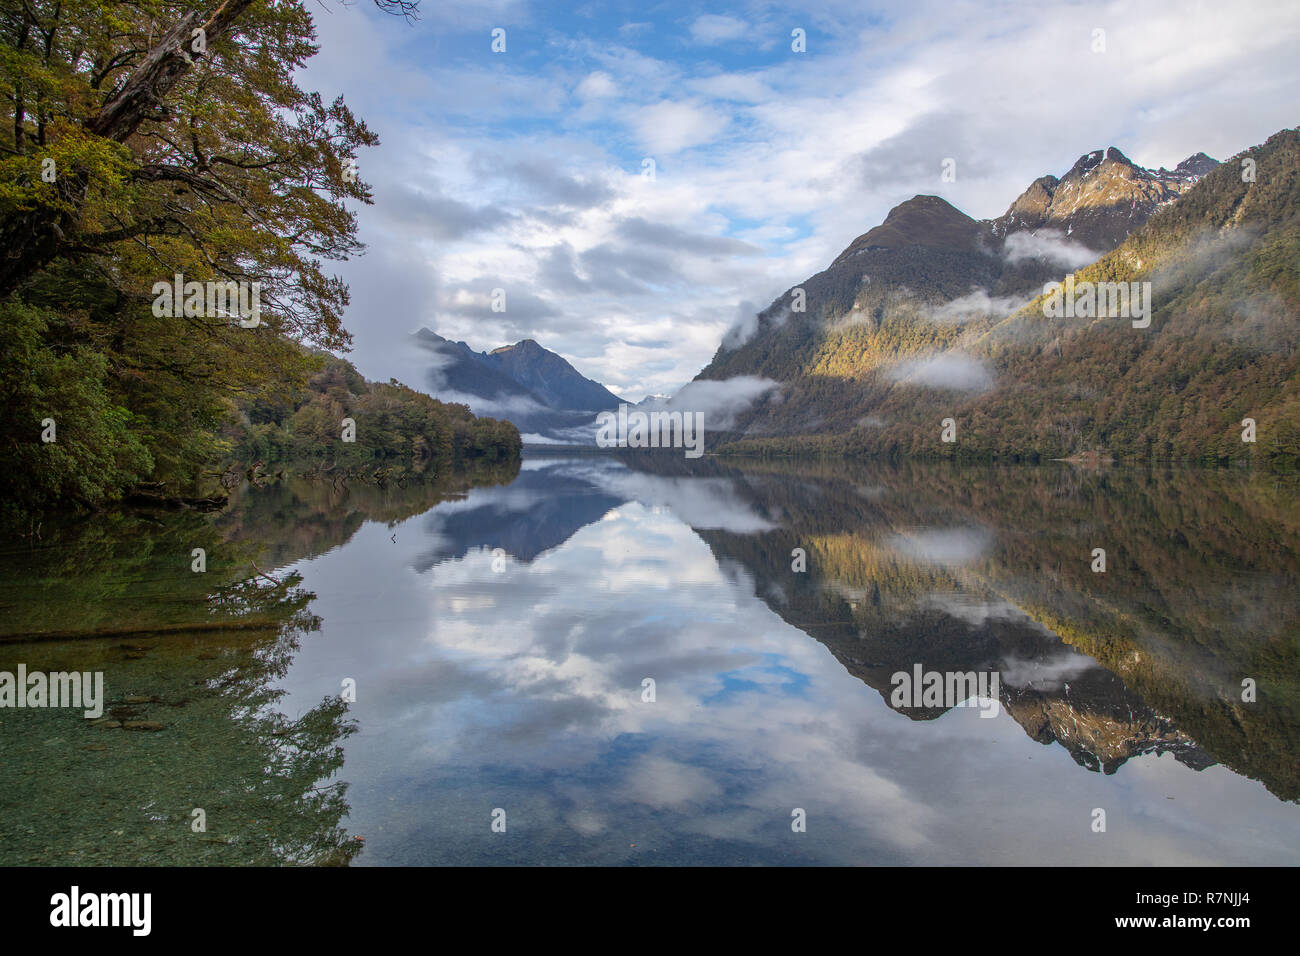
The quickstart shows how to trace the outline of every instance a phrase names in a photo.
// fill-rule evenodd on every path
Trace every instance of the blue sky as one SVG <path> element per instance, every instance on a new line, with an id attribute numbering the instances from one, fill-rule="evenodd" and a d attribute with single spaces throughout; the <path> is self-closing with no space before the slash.
<path id="1" fill-rule="evenodd" d="M 360 0 L 351 6 L 313 6 L 321 49 L 301 78 L 303 85 L 346 100 L 383 140 L 358 160 L 377 202 L 359 213 L 367 255 L 338 267 L 354 294 L 345 322 L 356 338 L 352 358 L 368 377 L 420 383 L 421 369 L 404 336 L 423 325 L 481 350 L 533 337 L 627 398 L 673 392 L 709 361 L 727 329 L 818 270 L 895 206 L 918 193 L 938 194 L 975 218 L 999 215 L 1038 175 L 1064 173 L 1082 153 L 1114 144 L 1143 166 L 1171 166 L 1199 149 L 1223 160 L 1298 121 L 1300 19 L 1289 0 L 1241 5 L 1165 0 L 1126 3 L 934 2 L 697 5 L 612 3 L 424 2 L 418 22 L 387 17 Z M 956 159 L 957 181 L 940 182 L 941 163 Z M 506 312 L 490 311 L 492 289 L 506 291 Z M 492 30 L 504 29 L 506 52 L 492 52 Z M 792 50 L 794 29 L 806 34 L 806 52 Z"/>

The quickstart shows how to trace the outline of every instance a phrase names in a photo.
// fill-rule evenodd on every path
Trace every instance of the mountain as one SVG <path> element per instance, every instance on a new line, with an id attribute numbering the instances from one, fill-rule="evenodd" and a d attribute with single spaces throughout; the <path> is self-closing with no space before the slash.
<path id="1" fill-rule="evenodd" d="M 997 220 L 975 222 L 936 197 L 917 197 L 894 209 L 884 223 L 853 242 L 827 269 L 803 283 L 807 312 L 792 312 L 793 289 L 765 310 L 748 341 L 725 341 L 699 379 L 758 374 L 783 386 L 737 418 L 732 432 L 711 439 L 746 451 L 1024 458 L 1067 457 L 1087 449 L 1143 459 L 1289 458 L 1300 454 L 1300 382 L 1296 348 L 1300 327 L 1300 187 L 1297 182 L 1300 133 L 1288 129 L 1221 165 L 1198 153 L 1171 170 L 1140 170 L 1115 149 L 1086 154 L 1064 177 L 1037 179 Z M 1123 318 L 1047 318 L 1042 284 L 1069 275 L 1081 282 L 1151 282 L 1154 296 L 1151 326 L 1138 330 Z M 940 420 L 951 416 L 958 425 L 958 441 L 941 444 Z M 1259 441 L 1241 442 L 1242 419 L 1258 422 Z M 1255 181 L 1243 181 L 1243 159 L 1256 163 Z"/>
<path id="2" fill-rule="evenodd" d="M 896 320 L 910 309 L 922 318 L 937 316 L 950 326 L 976 317 L 1008 313 L 1038 293 L 1043 285 L 1113 249 L 1157 210 L 1194 186 L 1215 161 L 1199 152 L 1172 170 L 1149 170 L 1136 166 L 1115 148 L 1084 154 L 1063 177 L 1045 176 L 1035 181 L 995 220 L 974 220 L 937 196 L 918 195 L 891 210 L 883 223 L 854 240 L 826 269 L 781 296 L 758 316 L 757 331 L 745 340 L 730 334 L 698 379 L 722 379 L 740 375 L 758 375 L 784 382 L 806 375 L 825 375 L 824 365 L 861 346 L 844 330 L 859 326 L 878 330 L 887 316 Z M 903 336 L 918 348 L 949 335 L 928 322 Z M 817 427 L 814 410 L 804 409 L 802 425 Z M 797 289 L 804 290 L 804 311 L 798 311 Z M 842 428 L 852 424 L 852 418 L 826 423 Z M 736 425 L 744 431 L 750 423 L 742 418 Z M 798 402 L 787 411 L 799 412 Z"/>
<path id="3" fill-rule="evenodd" d="M 429 355 L 431 365 L 426 381 L 434 390 L 434 394 L 441 392 L 459 393 L 497 401 L 513 399 L 545 404 L 527 388 L 486 358 L 486 354 L 473 351 L 465 342 L 453 342 L 425 327 L 412 334 L 416 344 Z"/>
<path id="4" fill-rule="evenodd" d="M 622 400 L 600 384 L 581 375 L 562 357 L 544 348 L 532 339 L 526 339 L 516 344 L 495 349 L 486 355 L 505 374 L 540 398 L 552 408 L 596 412 L 617 406 Z"/>
<path id="5" fill-rule="evenodd" d="M 512 422 L 523 431 L 562 439 L 566 430 L 582 427 L 599 411 L 616 407 L 622 400 L 600 384 L 581 375 L 569 362 L 530 338 L 489 352 L 476 352 L 463 342 L 453 342 L 424 327 L 412 335 L 415 344 L 430 357 L 427 384 L 432 392 L 445 400 L 467 404 L 478 414 L 490 414 Z"/>
<path id="6" fill-rule="evenodd" d="M 936 196 L 918 196 L 890 211 L 884 222 L 857 239 L 834 261 L 833 267 L 864 252 L 881 249 L 922 247 L 952 250 L 971 250 L 976 248 L 981 224 L 957 210 L 945 201 Z"/>
<path id="7" fill-rule="evenodd" d="M 994 235 L 1003 237 L 1015 231 L 1054 228 L 1089 248 L 1107 251 L 1120 243 L 1160 206 L 1177 198 L 1218 163 L 1201 152 L 1183 161 L 1173 171 L 1144 169 L 1133 163 L 1115 147 L 1084 154 L 1061 180 L 1049 175 L 1036 180 L 993 225 Z"/>

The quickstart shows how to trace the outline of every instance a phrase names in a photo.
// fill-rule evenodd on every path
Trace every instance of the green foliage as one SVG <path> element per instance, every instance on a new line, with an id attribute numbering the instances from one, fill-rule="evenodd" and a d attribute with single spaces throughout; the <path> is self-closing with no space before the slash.
<path id="1" fill-rule="evenodd" d="M 77 507 L 92 505 L 119 497 L 124 489 L 149 474 L 155 465 L 137 416 L 119 403 L 111 387 L 107 358 L 82 344 L 62 350 L 45 343 L 44 334 L 53 318 L 47 311 L 15 303 L 0 303 L 0 320 L 6 331 L 0 351 L 0 402 L 7 411 L 0 423 L 0 444 L 4 449 L 5 467 L 1 470 L 3 518 L 16 521 L 25 511 L 51 509 L 61 501 Z M 46 420 L 53 420 L 53 442 L 42 441 Z"/>

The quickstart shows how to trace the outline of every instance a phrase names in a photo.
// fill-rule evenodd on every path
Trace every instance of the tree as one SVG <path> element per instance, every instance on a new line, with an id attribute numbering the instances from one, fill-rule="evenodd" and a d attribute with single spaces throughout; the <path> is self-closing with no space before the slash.
<path id="1" fill-rule="evenodd" d="M 339 315 L 348 298 L 343 283 L 322 273 L 320 259 L 343 259 L 361 250 L 355 238 L 355 216 L 344 208 L 344 199 L 370 202 L 369 191 L 355 171 L 357 150 L 378 140 L 339 100 L 329 104 L 297 87 L 292 76 L 316 50 L 310 14 L 298 1 L 225 0 L 207 15 L 167 0 L 112 3 L 105 0 L 23 0 L 0 21 L 12 140 L 1 145 L 4 192 L 0 196 L 0 297 L 7 296 L 59 256 L 108 256 L 128 244 L 143 258 L 139 295 L 178 271 L 198 281 L 220 278 L 260 282 L 263 307 L 293 330 L 331 348 L 347 343 Z M 409 13 L 412 5 L 379 4 Z M 165 33 L 155 24 L 174 21 Z"/>
<path id="2" fill-rule="evenodd" d="M 345 203 L 372 201 L 355 165 L 358 152 L 378 139 L 339 99 L 329 103 L 298 86 L 293 76 L 316 51 L 313 20 L 301 0 L 201 0 L 198 6 L 170 0 L 5 0 L 0 5 L 0 84 L 9 119 L 0 132 L 0 308 L 29 331 L 0 345 L 0 359 L 16 401 L 0 428 L 0 463 L 5 489 L 31 508 L 30 494 L 78 486 L 88 501 L 120 492 L 140 477 L 184 485 L 219 448 L 215 434 L 237 398 L 257 395 L 269 401 L 294 391 L 320 363 L 300 343 L 340 350 L 351 340 L 341 321 L 348 288 L 323 265 L 359 253 L 355 215 Z M 160 285 L 178 276 L 244 295 L 233 308 L 203 297 L 196 308 L 153 309 Z M 60 444 L 35 445 L 42 420 L 58 411 Z M 76 402 L 58 406 L 56 384 L 77 368 Z M 382 9 L 412 17 L 412 0 L 374 0 Z M 36 468 L 35 479 L 14 477 L 19 466 Z M 55 465 L 67 473 L 43 483 Z"/>

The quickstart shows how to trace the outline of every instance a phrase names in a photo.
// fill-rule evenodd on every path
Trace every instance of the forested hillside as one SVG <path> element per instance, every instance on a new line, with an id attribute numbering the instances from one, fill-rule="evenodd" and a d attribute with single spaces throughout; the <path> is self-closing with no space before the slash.
<path id="1" fill-rule="evenodd" d="M 805 324 L 760 333 L 743 351 L 719 355 L 705 377 L 754 373 L 776 378 L 784 388 L 754 409 L 730 448 L 771 453 L 884 454 L 1013 459 L 1061 458 L 1087 451 L 1132 459 L 1253 460 L 1288 464 L 1300 456 L 1300 373 L 1297 363 L 1300 325 L 1300 132 L 1287 130 L 1207 173 L 1180 197 L 1162 207 L 1120 246 L 1075 274 L 1079 282 L 1152 282 L 1153 304 L 1150 327 L 1135 329 L 1128 318 L 1047 318 L 1041 296 L 1019 309 L 999 310 L 997 287 L 973 288 L 965 310 L 951 288 L 919 298 L 906 277 L 882 282 L 871 276 L 817 325 Z M 936 249 L 888 250 L 896 258 L 929 262 Z M 1256 441 L 1243 443 L 1243 418 L 1256 421 Z M 955 421 L 956 441 L 942 441 L 942 419 Z M 1253 162 L 1253 180 L 1243 174 L 1243 159 Z M 808 283 L 811 308 L 817 277 Z"/>
<path id="2" fill-rule="evenodd" d="M 349 362 L 331 357 L 321 371 L 312 376 L 305 390 L 289 399 L 260 399 L 240 404 L 239 420 L 222 431 L 235 463 L 307 465 L 313 463 L 353 466 L 404 465 L 406 473 L 418 472 L 459 459 L 508 460 L 518 458 L 522 445 L 519 431 L 509 422 L 472 415 L 466 406 L 441 402 L 394 381 L 386 384 L 367 382 Z"/>

